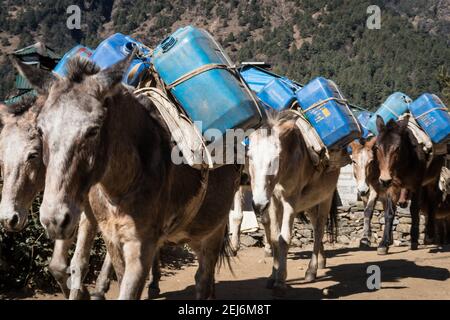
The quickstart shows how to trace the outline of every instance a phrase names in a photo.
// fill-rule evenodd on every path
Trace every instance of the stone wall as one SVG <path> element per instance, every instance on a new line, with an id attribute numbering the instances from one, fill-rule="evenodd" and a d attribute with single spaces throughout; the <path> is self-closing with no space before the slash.
<path id="1" fill-rule="evenodd" d="M 352 246 L 357 246 L 362 235 L 364 219 L 364 209 L 362 201 L 356 201 L 342 206 L 338 208 L 338 230 L 337 243 Z M 408 246 L 410 243 L 410 237 L 411 217 L 408 209 L 398 208 L 394 221 L 393 234 L 394 246 Z M 291 242 L 292 246 L 302 247 L 313 243 L 313 231 L 310 223 L 305 223 L 296 218 L 294 225 L 293 237 Z M 383 214 L 381 203 L 377 203 L 374 212 L 371 225 L 372 227 L 372 237 L 371 241 L 373 246 L 379 243 L 383 235 L 384 223 L 384 212 Z M 263 228 L 260 224 L 260 230 L 255 232 L 249 233 L 241 238 L 243 245 L 248 246 L 259 245 L 263 245 Z M 419 244 L 423 244 L 425 227 L 425 217 L 421 215 L 420 220 L 419 233 Z M 328 241 L 327 233 L 324 237 L 324 242 Z"/>

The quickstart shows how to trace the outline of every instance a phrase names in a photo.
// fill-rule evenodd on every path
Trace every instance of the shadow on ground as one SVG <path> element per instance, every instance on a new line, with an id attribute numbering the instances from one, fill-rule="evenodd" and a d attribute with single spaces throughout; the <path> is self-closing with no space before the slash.
<path id="1" fill-rule="evenodd" d="M 289 287 L 282 299 L 310 299 L 308 300 L 342 298 L 356 294 L 370 292 L 366 283 L 368 277 L 367 270 L 369 265 L 376 265 L 380 267 L 381 273 L 382 289 L 401 289 L 406 287 L 401 284 L 401 279 L 413 278 L 440 281 L 444 281 L 450 278 L 450 271 L 445 268 L 418 265 L 412 261 L 404 259 L 395 259 L 396 253 L 392 253 L 392 259 L 381 261 L 377 260 L 377 256 L 374 251 L 373 260 L 363 263 L 348 263 L 330 267 L 323 276 L 319 277 L 315 282 L 326 281 L 336 282 L 324 290 L 312 287 L 303 278 L 289 279 L 287 283 Z M 229 281 L 221 281 L 216 284 L 216 294 L 218 299 L 274 299 L 272 291 L 266 288 L 266 278 L 259 277 L 254 279 Z M 169 299 L 193 299 L 195 295 L 195 287 L 191 285 L 182 290 L 162 293 L 159 297 Z M 346 256 L 360 248 L 342 248 L 333 250 L 327 250 L 327 257 Z M 291 260 L 310 259 L 310 252 L 300 252 L 289 255 L 288 267 Z M 398 285 L 382 285 L 387 282 L 394 283 L 398 282 Z M 442 249 L 448 250 L 448 247 Z"/>

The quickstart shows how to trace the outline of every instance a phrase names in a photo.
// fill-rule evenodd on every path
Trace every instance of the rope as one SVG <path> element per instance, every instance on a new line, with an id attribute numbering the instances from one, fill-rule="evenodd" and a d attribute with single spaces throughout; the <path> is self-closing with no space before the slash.
<path id="1" fill-rule="evenodd" d="M 445 111 L 443 112 L 447 112 L 447 109 L 443 107 L 437 107 L 433 108 L 427 111 L 416 117 L 415 116 L 416 120 L 417 120 L 422 117 L 428 114 L 433 111 L 440 110 Z"/>
<path id="2" fill-rule="evenodd" d="M 218 64 L 212 63 L 214 64 L 208 64 L 204 65 L 185 74 L 166 86 L 168 90 L 170 90 L 176 86 L 177 86 L 186 81 L 200 74 L 213 69 L 226 69 L 230 68 L 229 66 L 222 64 Z"/>
<path id="3" fill-rule="evenodd" d="M 347 104 L 347 100 L 334 97 L 331 97 L 324 100 L 320 100 L 320 101 L 315 103 L 309 107 L 304 110 L 302 110 L 302 113 L 305 113 L 323 105 L 333 100 L 341 104 L 345 105 Z"/>

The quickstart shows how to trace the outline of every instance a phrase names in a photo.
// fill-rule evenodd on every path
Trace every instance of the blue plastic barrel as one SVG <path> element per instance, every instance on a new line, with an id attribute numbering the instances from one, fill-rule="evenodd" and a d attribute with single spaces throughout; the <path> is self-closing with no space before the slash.
<path id="1" fill-rule="evenodd" d="M 367 138 L 371 133 L 368 128 L 368 123 L 371 118 L 373 115 L 373 113 L 368 111 L 361 111 L 357 116 L 357 120 L 358 120 L 362 130 L 362 136 L 363 138 Z"/>
<path id="2" fill-rule="evenodd" d="M 434 94 L 424 93 L 412 103 L 409 106 L 409 110 L 423 130 L 424 130 L 431 139 L 433 143 L 442 143 L 450 141 L 450 116 L 447 108 L 438 96 Z"/>
<path id="3" fill-rule="evenodd" d="M 253 65 L 249 65 L 241 68 L 240 70 L 240 74 L 251 90 L 255 92 L 257 96 L 264 104 L 269 109 L 280 111 L 289 108 L 296 99 L 295 92 L 301 87 L 289 79 L 278 75 Z"/>
<path id="4" fill-rule="evenodd" d="M 324 143 L 329 148 L 339 148 L 344 147 L 353 140 L 360 137 L 361 133 L 356 119 L 347 105 L 343 96 L 334 82 L 322 77 L 317 77 L 297 92 L 297 100 L 301 109 L 304 111 L 306 117 L 316 130 Z"/>
<path id="5" fill-rule="evenodd" d="M 108 68 L 126 57 L 130 54 L 136 45 L 142 55 L 149 55 L 149 50 L 143 44 L 129 36 L 124 35 L 120 33 L 116 33 L 108 38 L 101 42 L 92 55 L 91 60 L 93 61 L 102 69 Z M 143 75 L 149 68 L 150 64 L 150 58 L 146 57 L 134 59 L 126 73 L 124 74 L 123 83 L 133 86 L 137 86 Z"/>
<path id="6" fill-rule="evenodd" d="M 67 61 L 76 56 L 84 57 L 85 58 L 89 59 L 92 55 L 92 50 L 89 48 L 81 45 L 77 45 L 67 52 L 66 52 L 62 58 L 58 63 L 53 70 L 53 74 L 54 73 L 61 77 L 65 77 L 67 73 L 66 67 Z"/>
<path id="7" fill-rule="evenodd" d="M 177 101 L 193 121 L 201 121 L 202 125 L 200 129 L 202 133 L 209 129 L 218 129 L 223 134 L 229 129 L 238 128 L 245 129 L 257 127 L 261 122 L 265 112 L 254 100 L 249 89 L 244 86 L 237 74 L 227 69 L 232 63 L 218 43 L 205 30 L 188 26 L 179 29 L 160 44 L 154 51 L 152 59 L 154 67 Z M 190 73 L 192 77 L 184 78 Z M 198 74 L 192 75 L 195 70 Z M 175 82 L 180 79 L 185 81 Z"/>
<path id="8" fill-rule="evenodd" d="M 378 109 L 371 118 L 368 123 L 368 129 L 377 136 L 378 133 L 376 125 L 376 120 L 378 115 L 382 117 L 385 123 L 389 122 L 392 119 L 396 121 L 401 115 L 408 111 L 408 107 L 412 100 L 410 97 L 403 93 L 399 92 L 395 92 L 389 96 L 386 100 Z"/>

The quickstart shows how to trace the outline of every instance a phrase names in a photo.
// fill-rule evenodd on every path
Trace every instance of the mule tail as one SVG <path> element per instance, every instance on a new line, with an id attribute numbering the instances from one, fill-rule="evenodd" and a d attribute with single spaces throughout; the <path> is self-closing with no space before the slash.
<path id="1" fill-rule="evenodd" d="M 234 255 L 234 252 L 232 247 L 231 244 L 229 233 L 229 229 L 228 222 L 225 229 L 225 231 L 224 238 L 221 249 L 219 255 L 218 263 L 217 267 L 217 271 L 219 271 L 222 266 L 226 264 L 228 268 L 233 276 L 235 275 L 233 271 L 233 269 L 231 265 L 231 259 Z"/>
<path id="2" fill-rule="evenodd" d="M 338 234 L 338 210 L 337 208 L 340 202 L 339 195 L 336 188 L 334 192 L 331 205 L 330 212 L 327 225 L 328 240 L 331 244 L 332 243 L 336 242 Z"/>

